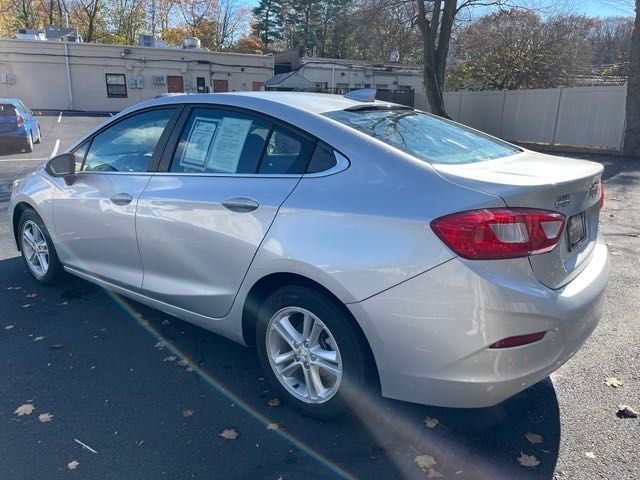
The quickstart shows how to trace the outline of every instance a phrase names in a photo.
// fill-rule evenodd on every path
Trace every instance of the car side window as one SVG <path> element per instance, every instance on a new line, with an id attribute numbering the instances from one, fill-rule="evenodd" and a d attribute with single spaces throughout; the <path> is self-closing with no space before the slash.
<path id="1" fill-rule="evenodd" d="M 164 109 L 151 110 L 130 116 L 101 132 L 94 137 L 86 155 L 83 170 L 89 172 L 93 171 L 106 172 L 146 172 L 158 142 L 174 111 L 173 107 Z"/>
<path id="2" fill-rule="evenodd" d="M 271 122 L 239 112 L 210 108 L 193 108 L 179 141 L 170 168 L 170 172 L 187 173 L 256 173 L 259 160 L 272 127 Z"/>
<path id="3" fill-rule="evenodd" d="M 276 126 L 273 130 L 259 168 L 259 173 L 266 174 L 302 174 L 305 170 L 314 145 L 313 142 L 292 130 L 281 126 Z"/>
<path id="4" fill-rule="evenodd" d="M 323 142 L 318 141 L 306 171 L 306 173 L 319 173 L 330 169 L 337 165 L 336 157 L 333 149 L 328 145 Z"/>

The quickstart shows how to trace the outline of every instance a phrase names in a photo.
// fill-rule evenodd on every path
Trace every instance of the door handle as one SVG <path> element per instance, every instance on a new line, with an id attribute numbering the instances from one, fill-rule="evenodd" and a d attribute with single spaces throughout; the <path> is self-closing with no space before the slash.
<path id="1" fill-rule="evenodd" d="M 236 212 L 243 213 L 250 212 L 255 210 L 259 207 L 259 203 L 251 198 L 241 197 L 237 197 L 223 201 L 222 205 L 229 210 Z"/>
<path id="2" fill-rule="evenodd" d="M 127 205 L 132 202 L 133 198 L 130 194 L 126 193 L 119 193 L 114 195 L 110 198 L 111 202 L 115 204 L 116 205 L 122 206 Z"/>

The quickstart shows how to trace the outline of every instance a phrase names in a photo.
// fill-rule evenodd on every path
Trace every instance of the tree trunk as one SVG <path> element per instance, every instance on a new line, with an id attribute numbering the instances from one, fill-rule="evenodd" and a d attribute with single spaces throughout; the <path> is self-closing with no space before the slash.
<path id="1" fill-rule="evenodd" d="M 630 72 L 627 85 L 626 114 L 626 125 L 623 154 L 640 158 L 640 0 L 636 0 L 636 15 L 632 43 L 630 67 Z"/>
<path id="2" fill-rule="evenodd" d="M 421 32 L 423 49 L 423 65 L 424 81 L 427 99 L 432 113 L 445 118 L 450 118 L 446 111 L 443 96 L 442 85 L 438 79 L 438 68 L 436 52 L 436 48 L 434 40 L 437 37 L 433 30 L 438 28 L 438 25 L 433 23 L 434 17 L 430 22 L 426 16 L 425 0 L 417 0 L 418 12 L 417 24 Z M 448 8 L 445 2 L 445 10 Z M 435 11 L 439 11 L 439 6 Z M 452 0 L 443 0 L 446 2 Z"/>

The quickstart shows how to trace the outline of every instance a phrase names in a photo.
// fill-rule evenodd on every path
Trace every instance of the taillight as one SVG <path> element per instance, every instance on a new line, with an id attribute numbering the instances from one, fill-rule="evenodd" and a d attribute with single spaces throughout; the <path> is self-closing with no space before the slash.
<path id="1" fill-rule="evenodd" d="M 601 180 L 600 183 L 600 193 L 599 206 L 601 210 L 604 206 L 604 201 L 605 195 L 604 184 Z"/>
<path id="2" fill-rule="evenodd" d="M 553 249 L 559 240 L 565 225 L 565 216 L 557 212 L 526 208 L 494 208 L 461 212 L 441 217 L 431 222 L 431 227 L 438 237 L 459 256 L 469 259 L 499 259 L 521 257 L 547 252 Z"/>
<path id="3" fill-rule="evenodd" d="M 24 117 L 18 112 L 16 112 L 16 119 L 17 125 L 18 127 L 22 127 L 24 124 Z"/>
<path id="4" fill-rule="evenodd" d="M 538 333 L 509 337 L 505 338 L 489 346 L 489 348 L 495 349 L 504 348 L 510 348 L 518 346 L 526 345 L 541 340 L 545 336 L 546 332 L 536 332 Z"/>

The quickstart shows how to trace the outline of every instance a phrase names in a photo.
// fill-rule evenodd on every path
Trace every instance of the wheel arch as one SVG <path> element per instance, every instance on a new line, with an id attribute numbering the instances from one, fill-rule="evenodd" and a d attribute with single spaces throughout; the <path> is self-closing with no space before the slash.
<path id="1" fill-rule="evenodd" d="M 242 333 L 244 341 L 248 346 L 256 346 L 256 328 L 260 307 L 271 293 L 284 286 L 303 286 L 318 291 L 334 302 L 338 306 L 353 325 L 366 351 L 375 380 L 379 382 L 379 373 L 377 364 L 369 342 L 363 330 L 351 312 L 341 300 L 331 291 L 319 283 L 303 275 L 286 272 L 268 274 L 255 282 L 246 296 L 242 311 Z"/>
<path id="2" fill-rule="evenodd" d="M 19 235 L 19 225 L 20 219 L 24 211 L 28 209 L 33 210 L 36 214 L 40 216 L 34 207 L 30 203 L 23 201 L 19 201 L 14 207 L 12 217 L 12 223 L 15 243 L 19 252 L 21 250 L 20 246 Z"/>

